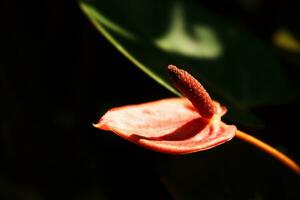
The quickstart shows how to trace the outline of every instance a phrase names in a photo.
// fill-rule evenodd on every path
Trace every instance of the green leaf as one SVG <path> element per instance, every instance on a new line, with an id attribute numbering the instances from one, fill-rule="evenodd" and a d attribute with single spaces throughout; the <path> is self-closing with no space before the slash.
<path id="1" fill-rule="evenodd" d="M 289 31 L 287 29 L 281 28 L 274 33 L 273 37 L 273 41 L 277 47 L 284 49 L 288 51 L 296 53 L 300 53 L 300 43 L 298 39 Z"/>
<path id="2" fill-rule="evenodd" d="M 262 122 L 248 111 L 255 106 L 279 102 L 296 96 L 296 90 L 286 78 L 284 72 L 272 50 L 245 32 L 239 31 L 231 24 L 220 17 L 212 14 L 198 5 L 194 5 L 187 1 L 170 1 L 164 0 L 155 3 L 149 0 L 130 0 L 126 1 L 108 0 L 97 1 L 93 0 L 83 0 L 79 2 L 81 8 L 101 34 L 107 38 L 118 50 L 138 67 L 158 82 L 177 95 L 178 93 L 169 82 L 166 66 L 170 64 L 176 65 L 185 69 L 195 76 L 207 89 L 214 98 L 229 108 L 228 118 L 245 125 L 260 126 Z"/>

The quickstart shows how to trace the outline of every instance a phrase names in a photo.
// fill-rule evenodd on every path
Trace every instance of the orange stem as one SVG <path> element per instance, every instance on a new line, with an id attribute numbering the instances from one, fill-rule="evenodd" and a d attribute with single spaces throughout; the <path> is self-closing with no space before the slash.
<path id="1" fill-rule="evenodd" d="M 278 150 L 269 145 L 254 137 L 248 134 L 238 130 L 236 132 L 236 137 L 249 143 L 264 151 L 275 158 L 279 161 L 297 174 L 300 175 L 300 166 L 294 161 L 286 155 Z"/>

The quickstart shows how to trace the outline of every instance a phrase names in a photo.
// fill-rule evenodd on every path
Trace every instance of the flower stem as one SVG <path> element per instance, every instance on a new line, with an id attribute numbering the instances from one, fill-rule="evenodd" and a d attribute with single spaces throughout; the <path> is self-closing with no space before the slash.
<path id="1" fill-rule="evenodd" d="M 300 176 L 300 166 L 294 161 L 286 155 L 278 150 L 260 140 L 248 134 L 238 130 L 236 132 L 236 137 L 237 137 L 242 140 L 251 144 L 260 149 L 264 151 L 270 155 L 275 158 L 279 161 L 284 165 L 293 171 L 298 175 Z"/>

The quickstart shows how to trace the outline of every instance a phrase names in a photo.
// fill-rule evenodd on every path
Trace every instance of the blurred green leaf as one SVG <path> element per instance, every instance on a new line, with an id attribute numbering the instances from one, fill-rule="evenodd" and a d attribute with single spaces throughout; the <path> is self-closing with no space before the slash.
<path id="1" fill-rule="evenodd" d="M 298 39 L 289 31 L 287 29 L 281 28 L 275 32 L 273 36 L 273 40 L 274 44 L 280 48 L 296 53 L 300 53 L 300 43 Z"/>
<path id="2" fill-rule="evenodd" d="M 99 31 L 125 56 L 138 67 L 158 82 L 174 93 L 178 94 L 168 81 L 166 66 L 170 64 L 181 66 L 190 72 L 201 81 L 215 99 L 221 102 L 229 108 L 228 118 L 236 122 L 250 126 L 259 126 L 262 122 L 248 111 L 255 106 L 279 102 L 296 96 L 296 91 L 285 77 L 284 71 L 280 66 L 273 51 L 247 33 L 237 30 L 234 26 L 223 19 L 210 13 L 198 5 L 194 5 L 189 1 L 169 1 L 165 0 L 154 3 L 148 0 L 130 0 L 126 1 L 108 0 L 97 1 L 93 0 L 80 0 L 80 7 Z"/>
<path id="3" fill-rule="evenodd" d="M 272 40 L 274 44 L 277 48 L 278 48 L 279 52 L 283 58 L 285 58 L 288 62 L 293 64 L 294 67 L 299 67 L 300 65 L 300 55 L 299 57 L 300 51 L 300 45 L 299 34 L 298 36 L 287 28 L 279 28 L 273 33 Z M 297 72 L 293 73 L 297 75 Z"/>

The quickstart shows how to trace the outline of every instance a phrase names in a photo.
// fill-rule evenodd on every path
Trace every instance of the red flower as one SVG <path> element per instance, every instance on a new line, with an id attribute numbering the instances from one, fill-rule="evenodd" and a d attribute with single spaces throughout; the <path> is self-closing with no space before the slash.
<path id="1" fill-rule="evenodd" d="M 171 98 L 135 105 L 125 106 L 109 110 L 99 121 L 95 126 L 100 129 L 111 131 L 124 138 L 143 147 L 159 152 L 171 154 L 185 154 L 208 149 L 224 143 L 234 137 L 236 131 L 236 127 L 232 125 L 227 125 L 221 121 L 221 116 L 225 114 L 227 109 L 211 99 L 201 84 L 193 77 L 185 71 L 171 65 L 168 68 L 174 85 L 188 98 Z"/>
<path id="2" fill-rule="evenodd" d="M 186 98 L 171 98 L 135 105 L 125 106 L 109 110 L 94 126 L 100 129 L 111 131 L 124 138 L 143 147 L 159 152 L 171 154 L 185 154 L 205 150 L 219 145 L 231 139 L 235 136 L 240 139 L 264 151 L 278 160 L 300 176 L 300 166 L 290 158 L 281 152 L 271 146 L 248 134 L 241 131 L 237 130 L 235 126 L 226 124 L 221 121 L 221 117 L 226 113 L 227 109 L 211 99 L 209 95 L 203 87 L 195 78 L 185 71 L 171 65 L 168 68 L 171 78 L 175 86 Z"/>

